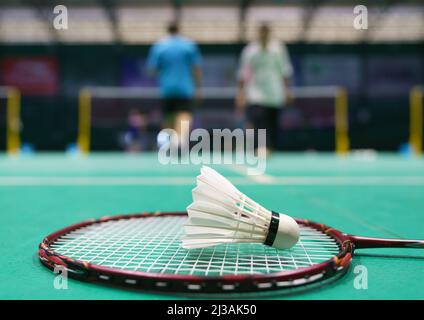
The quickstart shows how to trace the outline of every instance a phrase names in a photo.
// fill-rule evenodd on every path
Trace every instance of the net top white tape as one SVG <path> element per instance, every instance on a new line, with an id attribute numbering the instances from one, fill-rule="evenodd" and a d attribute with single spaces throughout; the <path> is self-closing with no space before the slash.
<path id="1" fill-rule="evenodd" d="M 141 98 L 160 98 L 160 94 L 158 88 L 122 87 L 93 86 L 89 86 L 82 89 L 90 93 L 93 98 L 103 98 L 107 99 L 116 98 L 124 98 L 128 99 Z M 335 86 L 306 86 L 302 87 L 293 87 L 289 89 L 295 98 L 334 98 L 340 91 L 343 87 Z M 202 97 L 206 99 L 234 99 L 237 89 L 233 87 L 206 87 L 202 89 Z"/>

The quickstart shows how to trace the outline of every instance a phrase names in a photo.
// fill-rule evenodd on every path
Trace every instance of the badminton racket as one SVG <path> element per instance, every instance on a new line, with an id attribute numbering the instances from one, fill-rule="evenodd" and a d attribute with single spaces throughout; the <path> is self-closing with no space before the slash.
<path id="1" fill-rule="evenodd" d="M 300 227 L 300 239 L 292 249 L 280 250 L 260 244 L 230 244 L 200 249 L 187 250 L 181 247 L 181 239 L 187 216 L 185 212 L 144 213 L 111 217 L 88 221 L 73 225 L 58 231 L 46 237 L 39 246 L 39 258 L 44 265 L 51 269 L 60 266 L 65 269 L 70 277 L 91 282 L 97 282 L 139 289 L 175 293 L 237 293 L 282 290 L 324 283 L 332 279 L 337 279 L 347 271 L 355 250 L 367 248 L 424 248 L 424 240 L 380 239 L 349 235 L 328 226 L 307 220 L 296 219 Z"/>

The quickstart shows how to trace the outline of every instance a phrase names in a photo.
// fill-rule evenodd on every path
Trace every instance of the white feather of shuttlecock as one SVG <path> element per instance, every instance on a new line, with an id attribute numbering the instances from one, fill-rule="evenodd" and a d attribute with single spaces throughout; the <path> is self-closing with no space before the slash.
<path id="1" fill-rule="evenodd" d="M 242 193 L 224 177 L 211 168 L 204 166 L 201 170 L 201 174 L 197 178 L 197 186 L 192 190 L 193 202 L 187 209 L 189 219 L 185 227 L 186 234 L 182 240 L 182 246 L 187 249 L 207 247 L 227 243 L 264 243 L 267 236 L 272 215 L 271 211 L 266 209 Z"/>

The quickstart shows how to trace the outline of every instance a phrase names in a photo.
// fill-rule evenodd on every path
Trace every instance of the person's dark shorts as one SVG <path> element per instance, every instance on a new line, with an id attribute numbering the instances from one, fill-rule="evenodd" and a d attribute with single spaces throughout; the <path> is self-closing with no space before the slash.
<path id="1" fill-rule="evenodd" d="M 184 111 L 191 111 L 193 106 L 193 100 L 189 98 L 165 98 L 162 103 L 163 111 L 166 113 L 172 113 Z"/>
<path id="2" fill-rule="evenodd" d="M 278 126 L 279 120 L 280 108 L 263 106 L 261 105 L 251 105 L 247 107 L 247 116 L 248 122 L 252 125 L 254 129 L 266 129 L 267 141 L 267 147 L 272 149 L 277 146 L 278 134 Z"/>

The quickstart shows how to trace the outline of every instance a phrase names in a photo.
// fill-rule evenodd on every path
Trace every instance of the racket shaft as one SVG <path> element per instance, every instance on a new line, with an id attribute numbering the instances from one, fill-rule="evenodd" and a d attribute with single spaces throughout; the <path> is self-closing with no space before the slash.
<path id="1" fill-rule="evenodd" d="M 355 249 L 376 248 L 419 248 L 424 249 L 424 240 L 416 240 L 394 239 L 376 238 L 357 236 L 350 235 L 349 237 L 352 241 L 354 243 Z"/>

